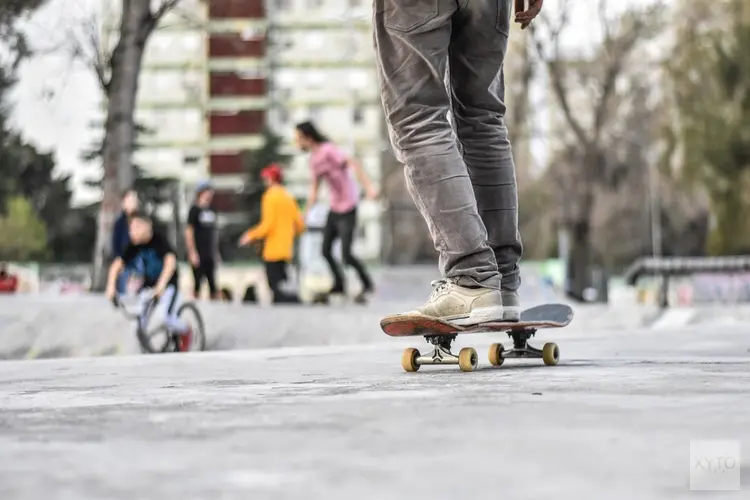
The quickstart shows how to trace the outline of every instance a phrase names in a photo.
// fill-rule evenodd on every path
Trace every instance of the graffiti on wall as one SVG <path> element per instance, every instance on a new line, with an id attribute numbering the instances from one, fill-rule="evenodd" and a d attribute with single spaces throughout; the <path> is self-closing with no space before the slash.
<path id="1" fill-rule="evenodd" d="M 744 303 L 750 302 L 750 273 L 742 273 L 738 274 L 695 274 L 690 281 L 692 300 L 693 303 Z"/>

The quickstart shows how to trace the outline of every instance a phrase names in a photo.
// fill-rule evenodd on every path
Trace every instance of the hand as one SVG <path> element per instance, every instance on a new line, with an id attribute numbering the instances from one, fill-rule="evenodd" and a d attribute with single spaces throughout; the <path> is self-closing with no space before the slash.
<path id="1" fill-rule="evenodd" d="M 529 8 L 525 11 L 518 11 L 523 8 L 523 0 L 516 0 L 516 9 L 515 22 L 521 24 L 521 28 L 523 29 L 527 28 L 530 24 L 539 14 L 543 5 L 543 0 L 529 0 Z"/>
<path id="2" fill-rule="evenodd" d="M 246 236 L 248 235 L 244 235 L 240 237 L 237 244 L 239 248 L 240 247 L 246 246 L 250 243 L 250 239 Z"/>
<path id="3" fill-rule="evenodd" d="M 198 255 L 197 252 L 193 251 L 188 254 L 189 260 L 193 267 L 198 267 L 200 264 L 200 260 Z"/>
<path id="4" fill-rule="evenodd" d="M 366 193 L 366 197 L 371 200 L 375 200 L 377 199 L 379 194 L 376 188 L 375 188 L 371 186 L 367 188 Z"/>

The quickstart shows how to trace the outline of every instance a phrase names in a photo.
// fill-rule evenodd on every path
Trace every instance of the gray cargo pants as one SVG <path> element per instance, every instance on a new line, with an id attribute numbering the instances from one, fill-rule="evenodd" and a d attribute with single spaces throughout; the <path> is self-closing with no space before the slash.
<path id="1" fill-rule="evenodd" d="M 398 160 L 404 164 L 407 187 L 426 222 L 439 255 L 440 272 L 446 277 L 457 279 L 459 284 L 517 290 L 520 284 L 518 265 L 523 250 L 518 229 L 518 203 L 514 165 L 504 117 L 506 110 L 504 102 L 503 62 L 507 50 L 512 0 L 374 0 L 374 35 L 382 102 L 393 148 Z M 455 132 L 446 114 L 450 109 L 456 125 Z"/>

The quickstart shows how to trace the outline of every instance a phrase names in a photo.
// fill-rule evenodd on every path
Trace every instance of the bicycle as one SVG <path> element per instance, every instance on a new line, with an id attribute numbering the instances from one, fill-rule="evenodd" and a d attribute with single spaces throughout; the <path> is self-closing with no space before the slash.
<path id="1" fill-rule="evenodd" d="M 194 321 L 188 323 L 192 330 L 192 335 L 190 344 L 186 350 L 180 339 L 181 335 L 163 321 L 154 330 L 148 330 L 149 321 L 159 302 L 159 298 L 152 296 L 144 301 L 141 295 L 139 312 L 130 311 L 117 295 L 112 299 L 113 305 L 122 311 L 127 319 L 136 321 L 136 335 L 140 344 L 142 353 L 156 353 L 177 352 L 204 351 L 206 342 L 205 335 L 205 329 L 203 319 L 196 305 L 191 302 L 185 302 L 180 305 L 177 312 L 177 317 L 184 321 L 185 314 L 191 314 Z M 151 340 L 162 334 L 164 339 L 155 345 Z"/>

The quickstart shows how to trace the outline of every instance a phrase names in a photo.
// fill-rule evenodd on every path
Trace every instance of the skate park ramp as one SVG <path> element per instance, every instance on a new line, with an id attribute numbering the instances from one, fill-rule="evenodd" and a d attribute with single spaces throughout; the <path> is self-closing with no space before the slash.
<path id="1" fill-rule="evenodd" d="M 436 268 L 408 268 L 381 269 L 374 272 L 378 290 L 371 303 L 365 306 L 350 304 L 336 304 L 328 306 L 277 306 L 198 302 L 206 323 L 208 350 L 261 349 L 265 348 L 388 343 L 392 340 L 379 329 L 379 319 L 385 315 L 407 310 L 423 303 L 430 291 L 430 281 L 437 278 Z M 27 359 L 134 354 L 140 352 L 134 333 L 134 325 L 100 295 L 39 295 L 0 296 L 0 359 Z M 630 330 L 635 328 L 650 327 L 666 329 L 711 324 L 744 324 L 750 317 L 748 309 L 709 307 L 677 313 L 677 318 L 664 317 L 665 313 L 617 297 L 610 305 L 583 305 L 572 303 L 576 316 L 566 331 Z M 524 308 L 547 302 L 567 302 L 537 276 L 527 272 L 522 286 L 522 296 Z"/>

